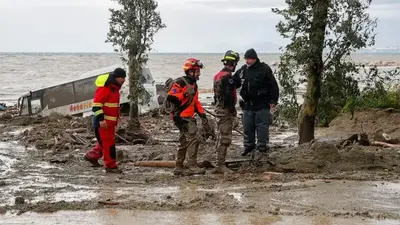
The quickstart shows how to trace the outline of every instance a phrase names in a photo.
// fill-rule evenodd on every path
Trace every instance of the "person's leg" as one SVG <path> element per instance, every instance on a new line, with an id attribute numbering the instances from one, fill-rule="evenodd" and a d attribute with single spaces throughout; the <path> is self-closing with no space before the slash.
<path id="1" fill-rule="evenodd" d="M 268 142 L 269 144 L 269 131 L 270 115 L 269 109 L 263 109 L 256 112 L 255 113 L 255 118 L 257 134 L 257 150 L 260 152 L 267 152 L 269 149 Z"/>
<path id="2" fill-rule="evenodd" d="M 255 146 L 255 132 L 256 128 L 255 123 L 255 114 L 253 111 L 243 110 L 243 123 L 244 135 L 244 139 L 243 143 L 244 147 L 245 148 L 243 154 L 242 152 L 242 156 L 244 156 L 254 150 Z"/>
<path id="3" fill-rule="evenodd" d="M 93 148 L 88 152 L 85 154 L 84 159 L 92 164 L 93 167 L 99 167 L 101 166 L 98 161 L 103 155 L 102 151 L 102 145 L 99 132 L 99 128 L 95 128 L 95 136 L 97 140 L 97 142 L 94 148 Z"/>
<path id="4" fill-rule="evenodd" d="M 225 163 L 226 159 L 227 151 L 232 141 L 233 117 L 233 116 L 229 114 L 225 114 L 224 116 L 220 116 L 217 121 L 219 133 L 219 139 L 217 145 L 217 164 L 216 162 L 217 168 L 212 172 L 217 173 L 230 173 L 234 172 L 232 171 L 226 167 Z"/>
<path id="5" fill-rule="evenodd" d="M 174 175 L 183 175 L 184 171 L 184 161 L 186 156 L 187 146 L 186 138 L 184 134 L 185 133 L 181 131 L 179 137 L 179 146 L 177 151 L 176 160 L 176 165 L 174 171 Z"/>
<path id="6" fill-rule="evenodd" d="M 104 166 L 107 172 L 119 172 L 121 171 L 117 170 L 118 166 L 116 159 L 115 135 L 115 126 L 109 126 L 105 129 L 100 128 L 99 130 L 101 141 L 102 141 L 103 153 Z"/>
<path id="7" fill-rule="evenodd" d="M 186 126 L 184 130 L 185 135 L 187 143 L 188 164 L 190 174 L 204 174 L 205 170 L 198 167 L 197 161 L 197 157 L 199 145 L 199 141 L 197 135 L 198 130 L 197 125 L 195 121 L 195 119 L 186 119 L 185 126 Z"/>

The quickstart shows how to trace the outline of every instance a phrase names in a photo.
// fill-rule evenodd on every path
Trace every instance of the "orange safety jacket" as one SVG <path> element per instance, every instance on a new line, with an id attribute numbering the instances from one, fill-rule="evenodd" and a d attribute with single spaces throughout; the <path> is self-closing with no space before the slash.
<path id="1" fill-rule="evenodd" d="M 95 84 L 97 87 L 94 98 L 92 107 L 92 111 L 94 112 L 97 122 L 104 120 L 106 120 L 108 125 L 116 125 L 120 114 L 120 109 L 119 105 L 120 101 L 120 94 L 119 92 L 121 87 L 117 84 L 114 77 L 109 74 L 100 75 L 96 80 Z"/>
<path id="2" fill-rule="evenodd" d="M 198 92 L 198 87 L 195 79 L 189 76 L 185 76 L 176 81 L 172 86 L 168 93 L 167 100 L 176 104 L 179 105 L 177 112 L 172 113 L 179 113 L 180 117 L 193 118 L 197 112 L 200 115 L 205 115 L 205 112 L 198 98 L 199 93 Z M 186 84 L 182 79 L 186 79 L 187 83 L 193 88 L 195 92 L 193 98 L 186 94 L 189 88 Z"/>

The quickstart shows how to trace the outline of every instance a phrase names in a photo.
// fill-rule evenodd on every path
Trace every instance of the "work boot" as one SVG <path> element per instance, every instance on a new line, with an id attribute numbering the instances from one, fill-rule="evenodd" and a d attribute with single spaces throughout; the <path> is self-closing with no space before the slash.
<path id="1" fill-rule="evenodd" d="M 264 154 L 270 151 L 270 148 L 267 144 L 266 146 L 258 147 L 257 149 L 259 152 Z"/>
<path id="2" fill-rule="evenodd" d="M 225 163 L 227 152 L 229 145 L 227 144 L 222 144 L 217 147 L 217 167 L 211 172 L 213 173 L 222 174 L 229 173 L 233 173 L 233 171 L 232 171 L 226 167 Z"/>
<path id="3" fill-rule="evenodd" d="M 106 172 L 107 173 L 114 174 L 118 174 L 122 173 L 122 170 L 121 170 L 117 167 L 113 168 L 105 168 Z"/>
<path id="4" fill-rule="evenodd" d="M 174 175 L 177 176 L 184 176 L 185 174 L 185 170 L 181 167 L 175 167 L 175 168 L 173 172 Z"/>
<path id="5" fill-rule="evenodd" d="M 91 163 L 92 165 L 92 167 L 101 167 L 101 164 L 97 161 L 99 160 L 94 159 L 90 159 L 86 154 L 84 157 L 84 161 L 85 160 Z"/>
<path id="6" fill-rule="evenodd" d="M 187 171 L 187 175 L 204 175 L 206 173 L 205 169 L 201 168 L 200 169 L 197 165 L 195 166 L 189 166 L 188 170 Z"/>
<path id="7" fill-rule="evenodd" d="M 234 173 L 233 171 L 228 168 L 224 165 L 220 165 L 222 166 L 217 166 L 212 172 L 212 173 L 217 174 L 229 174 Z"/>
<path id="8" fill-rule="evenodd" d="M 248 155 L 248 154 L 254 150 L 254 148 L 252 147 L 246 147 L 241 155 L 244 156 Z"/>

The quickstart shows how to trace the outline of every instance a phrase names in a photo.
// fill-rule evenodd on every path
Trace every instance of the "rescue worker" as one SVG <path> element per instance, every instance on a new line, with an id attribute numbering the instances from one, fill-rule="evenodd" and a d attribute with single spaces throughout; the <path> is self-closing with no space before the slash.
<path id="1" fill-rule="evenodd" d="M 203 69 L 203 65 L 198 59 L 190 58 L 185 61 L 183 68 L 185 74 L 186 75 L 175 80 L 168 93 L 167 100 L 177 106 L 175 110 L 171 112 L 171 116 L 175 124 L 180 131 L 179 144 L 176 159 L 176 166 L 174 170 L 174 175 L 182 175 L 205 174 L 205 170 L 197 166 L 197 156 L 199 145 L 199 141 L 197 135 L 198 130 L 195 116 L 195 112 L 201 117 L 203 125 L 209 124 L 204 110 L 198 98 L 198 87 L 196 82 L 199 78 L 201 69 Z M 187 165 L 189 169 L 184 170 L 184 161 L 186 157 L 186 152 L 188 156 Z"/>
<path id="2" fill-rule="evenodd" d="M 120 108 L 119 104 L 120 100 L 120 89 L 124 82 L 125 82 L 126 74 L 125 70 L 121 68 L 117 68 L 110 74 L 101 75 L 96 79 L 95 83 L 97 87 L 93 102 L 92 110 L 95 114 L 93 118 L 93 124 L 97 141 L 97 145 L 84 156 L 85 160 L 91 162 L 93 166 L 97 167 L 100 166 L 98 160 L 103 156 L 105 170 L 109 173 L 120 173 L 122 172 L 118 167 L 116 160 L 115 135 L 117 125 L 120 113 Z"/>
<path id="3" fill-rule="evenodd" d="M 240 93 L 243 100 L 239 102 L 240 105 L 243 111 L 244 144 L 245 149 L 241 156 L 244 156 L 256 149 L 261 153 L 265 153 L 269 151 L 269 127 L 271 116 L 270 110 L 273 110 L 277 104 L 279 96 L 279 88 L 271 68 L 266 64 L 260 61 L 256 52 L 253 48 L 246 51 L 244 56 L 246 64 L 234 74 L 242 80 L 242 87 Z M 255 136 L 257 132 L 257 143 L 255 143 Z"/>
<path id="4" fill-rule="evenodd" d="M 239 61 L 240 57 L 238 53 L 231 50 L 228 50 L 225 54 L 222 60 L 224 67 L 221 71 L 216 74 L 214 78 L 214 103 L 216 107 L 215 111 L 219 132 L 219 139 L 217 145 L 217 166 L 213 172 L 216 173 L 232 173 L 232 171 L 225 166 L 225 163 L 227 151 L 232 141 L 232 131 L 237 123 L 237 114 L 235 106 L 237 101 L 236 89 L 241 87 L 241 81 L 239 77 L 234 77 L 232 73 L 234 72 Z"/>

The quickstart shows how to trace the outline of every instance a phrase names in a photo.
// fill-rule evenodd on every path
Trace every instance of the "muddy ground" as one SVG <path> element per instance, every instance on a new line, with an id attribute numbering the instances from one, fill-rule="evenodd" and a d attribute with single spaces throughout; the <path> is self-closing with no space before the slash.
<path id="1" fill-rule="evenodd" d="M 349 115 L 343 115 L 333 121 L 329 128 L 318 129 L 316 142 L 294 147 L 296 141 L 295 130 L 271 127 L 272 153 L 264 156 L 257 162 L 244 162 L 236 164 L 235 175 L 216 175 L 209 173 L 203 176 L 174 177 L 170 168 L 156 168 L 136 167 L 131 164 L 138 161 L 155 160 L 174 160 L 178 132 L 168 117 L 152 113 L 141 118 L 143 128 L 150 139 L 144 142 L 141 135 L 125 129 L 126 117 L 121 124 L 120 137 L 117 138 L 118 160 L 124 173 L 120 175 L 106 175 L 102 168 L 93 168 L 86 162 L 82 160 L 83 154 L 95 144 L 90 118 L 77 118 L 55 115 L 48 117 L 13 117 L 7 113 L 0 116 L 0 141 L 4 146 L 3 156 L 0 161 L 8 168 L 0 172 L 0 190 L 4 193 L 0 198 L 0 212 L 13 212 L 20 214 L 28 211 L 43 212 L 52 212 L 60 210 L 90 210 L 110 207 L 124 209 L 155 210 L 187 210 L 214 211 L 226 213 L 244 212 L 307 216 L 322 215 L 337 217 L 387 218 L 400 220 L 399 197 L 400 153 L 400 147 L 385 148 L 377 146 L 363 146 L 356 142 L 342 142 L 354 134 L 366 132 L 371 142 L 377 131 L 389 133 L 393 139 L 400 138 L 400 133 L 395 129 L 400 127 L 400 113 L 393 110 L 368 110 L 356 113 L 355 118 L 351 120 Z M 203 140 L 199 153 L 199 161 L 213 161 L 215 156 L 215 140 Z M 234 142 L 228 154 L 228 160 L 247 160 L 251 157 L 241 157 L 241 135 L 234 131 Z M 372 202 L 379 202 L 373 207 L 367 208 L 364 203 L 346 199 L 354 196 Z M 4 157 L 8 157 L 12 163 L 5 162 Z M 325 192 L 332 187 L 332 192 Z"/>

